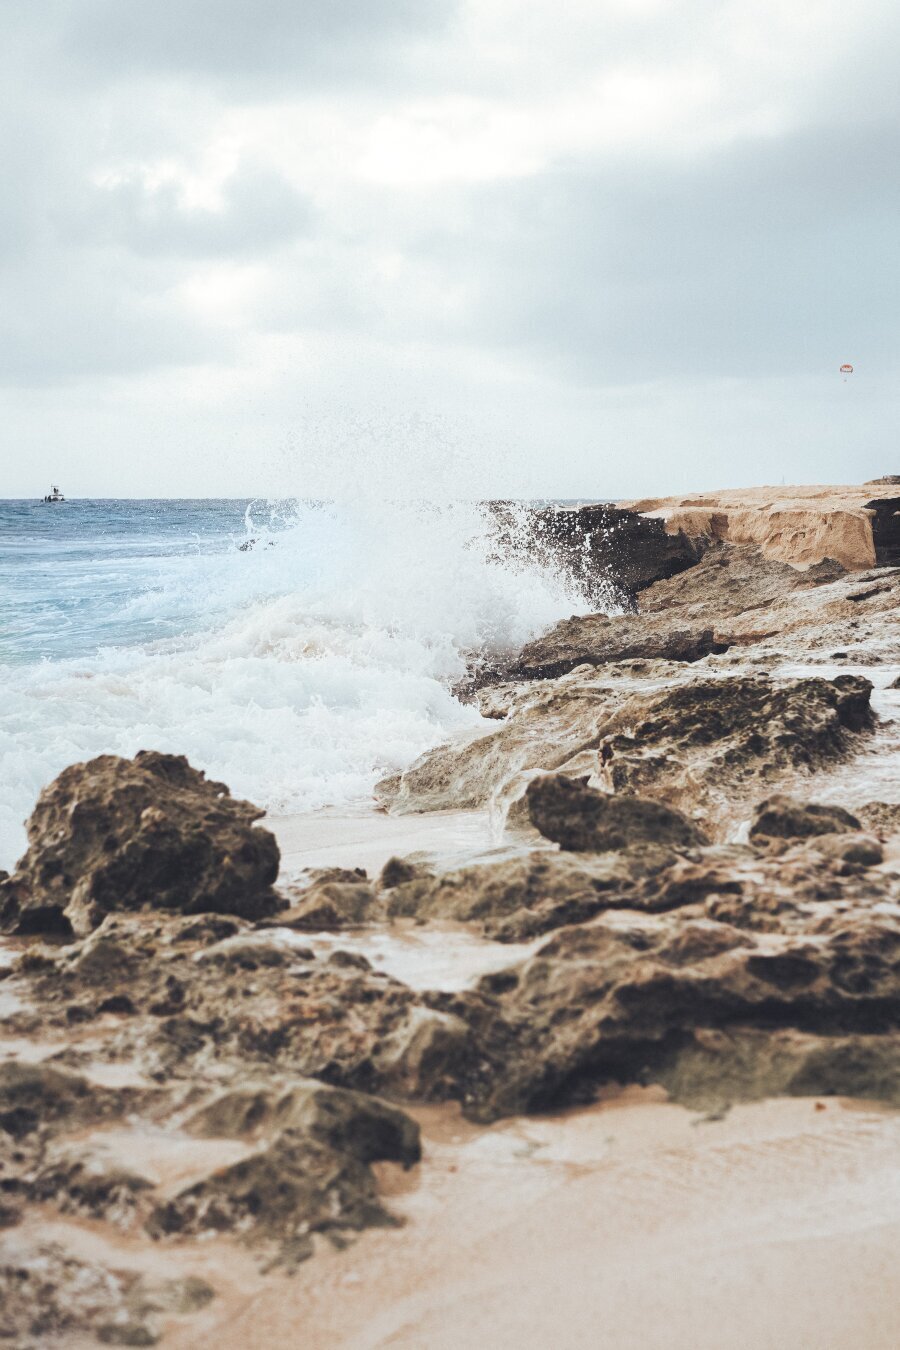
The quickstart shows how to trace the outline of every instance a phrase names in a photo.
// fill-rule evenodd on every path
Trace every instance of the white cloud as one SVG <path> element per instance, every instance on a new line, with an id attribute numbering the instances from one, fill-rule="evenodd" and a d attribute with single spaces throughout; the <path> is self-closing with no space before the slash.
<path id="1" fill-rule="evenodd" d="M 65 433 L 82 481 L 123 491 L 226 491 L 303 469 L 291 450 L 304 440 L 343 448 L 305 463 L 320 489 L 362 426 L 378 426 L 424 463 L 429 441 L 474 445 L 498 491 L 574 492 L 663 489 L 684 472 L 701 486 L 740 472 L 755 479 L 770 461 L 796 477 L 856 477 L 862 456 L 884 472 L 890 377 L 900 360 L 895 329 L 898 95 L 892 56 L 900 20 L 886 0 L 817 0 L 798 8 L 763 0 L 573 0 L 562 10 L 541 0 L 438 0 L 430 4 L 351 0 L 203 0 L 186 7 L 171 0 L 49 0 L 12 11 L 0 63 L 6 179 L 0 201 L 0 369 L 9 446 L 0 492 L 32 492 L 43 444 Z M 858 364 L 853 403 L 832 404 L 831 375 L 844 358 Z M 120 444 L 139 439 L 139 459 L 117 461 Z"/>

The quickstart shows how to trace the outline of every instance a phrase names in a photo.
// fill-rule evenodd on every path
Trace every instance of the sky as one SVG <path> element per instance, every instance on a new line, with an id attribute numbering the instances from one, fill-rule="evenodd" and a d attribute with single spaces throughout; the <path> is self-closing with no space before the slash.
<path id="1" fill-rule="evenodd" d="M 329 495 L 354 482 L 425 495 L 434 487 L 487 495 L 624 497 L 768 483 L 855 482 L 898 470 L 900 130 L 900 7 L 888 0 L 566 0 L 80 0 L 0 1 L 0 496 L 37 496 L 58 480 L 70 496 Z"/>

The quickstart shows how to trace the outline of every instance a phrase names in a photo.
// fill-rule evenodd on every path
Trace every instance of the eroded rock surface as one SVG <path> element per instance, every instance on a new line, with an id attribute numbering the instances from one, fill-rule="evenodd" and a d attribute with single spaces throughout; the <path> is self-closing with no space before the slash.
<path id="1" fill-rule="evenodd" d="M 381 790 L 381 799 L 395 812 L 481 806 L 490 801 L 512 801 L 523 795 L 535 770 L 554 770 L 618 793 L 647 796 L 666 802 L 711 830 L 732 826 L 742 801 L 789 775 L 813 773 L 859 750 L 873 724 L 870 681 L 858 676 L 775 678 L 767 674 L 687 675 L 669 663 L 648 663 L 640 668 L 642 678 L 622 678 L 627 665 L 613 677 L 584 667 L 543 687 L 532 700 L 521 703 L 497 729 L 464 745 L 448 745 L 429 752 Z"/>
<path id="2" fill-rule="evenodd" d="M 601 853 L 615 851 L 640 845 L 653 845 L 686 848 L 707 842 L 701 830 L 685 816 L 660 802 L 640 797 L 599 792 L 580 780 L 562 775 L 542 775 L 531 782 L 526 792 L 526 801 L 530 820 L 540 833 L 567 850 Z"/>
<path id="3" fill-rule="evenodd" d="M 557 677 L 581 665 L 607 665 L 614 662 L 640 660 L 661 660 L 693 663 L 711 654 L 727 651 L 728 643 L 717 638 L 712 628 L 682 626 L 678 620 L 627 614 L 618 616 L 597 614 L 570 618 L 561 622 L 548 634 L 526 645 L 516 660 L 508 668 L 508 674 L 514 681 Z"/>

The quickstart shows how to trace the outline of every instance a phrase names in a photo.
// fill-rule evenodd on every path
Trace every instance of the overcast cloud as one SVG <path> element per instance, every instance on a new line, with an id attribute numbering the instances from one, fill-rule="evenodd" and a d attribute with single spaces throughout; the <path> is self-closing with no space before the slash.
<path id="1" fill-rule="evenodd" d="M 45 0 L 33 5 L 0 0 L 0 495 L 36 495 L 58 479 L 72 496 L 326 493 L 365 473 L 413 487 L 458 464 L 460 490 L 525 495 L 619 495 L 767 482 L 854 481 L 897 469 L 900 102 L 896 73 L 900 12 L 886 0 L 814 0 L 787 8 L 764 0 L 470 0 Z M 844 360 L 857 368 L 848 382 L 837 373 Z"/>

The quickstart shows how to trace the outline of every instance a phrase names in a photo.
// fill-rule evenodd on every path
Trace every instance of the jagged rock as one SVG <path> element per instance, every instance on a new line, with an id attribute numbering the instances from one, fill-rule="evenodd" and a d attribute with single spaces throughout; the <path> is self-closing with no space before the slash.
<path id="1" fill-rule="evenodd" d="M 727 679 L 698 680 L 655 693 L 632 696 L 605 724 L 600 753 L 605 765 L 608 785 L 616 791 L 663 798 L 668 804 L 705 812 L 710 823 L 733 820 L 739 801 L 764 784 L 792 772 L 812 772 L 847 755 L 857 744 L 857 736 L 875 726 L 870 706 L 871 682 L 858 676 L 774 680 L 766 676 L 737 675 Z"/>
<path id="2" fill-rule="evenodd" d="M 0 1245 L 0 1342 L 12 1350 L 31 1350 L 58 1343 L 86 1345 L 85 1332 L 102 1345 L 153 1346 L 159 1341 L 164 1326 L 159 1316 L 186 1315 L 208 1305 L 215 1292 L 207 1282 L 193 1275 L 182 1279 L 155 1281 L 130 1271 L 112 1270 L 74 1255 L 57 1242 L 6 1241 Z"/>
<path id="3" fill-rule="evenodd" d="M 541 687 L 541 681 L 528 681 L 505 680 L 499 683 L 483 685 L 474 690 L 474 700 L 482 716 L 490 720 L 503 720 L 524 701 L 535 696 Z"/>
<path id="4" fill-rule="evenodd" d="M 185 1125 L 191 1132 L 210 1137 L 238 1137 L 261 1130 L 295 1129 L 338 1151 L 350 1153 L 364 1164 L 385 1159 L 410 1167 L 421 1158 L 419 1126 L 405 1113 L 374 1097 L 329 1086 L 313 1079 L 273 1084 L 267 1082 L 245 1083 L 220 1093 L 193 1114 Z"/>
<path id="5" fill-rule="evenodd" d="M 716 1110 L 737 1100 L 750 1100 L 779 1096 L 841 1096 L 876 1100 L 900 1106 L 900 1036 L 895 1034 L 819 1036 L 794 1030 L 703 1028 L 694 1031 L 671 1061 L 657 1070 L 655 1077 L 674 1100 L 699 1110 Z"/>
<path id="6" fill-rule="evenodd" d="M 430 879 L 434 874 L 429 869 L 405 859 L 393 856 L 385 864 L 379 876 L 379 889 L 388 890 L 417 879 Z"/>
<path id="7" fill-rule="evenodd" d="M 84 1142 L 58 1151 L 41 1164 L 27 1188 L 29 1202 L 54 1204 L 61 1213 L 103 1219 L 123 1227 L 131 1225 L 142 1201 L 155 1184 L 140 1173 L 111 1163 L 101 1155 L 94 1154 Z"/>
<path id="8" fill-rule="evenodd" d="M 712 628 L 687 628 L 660 618 L 649 620 L 633 615 L 610 616 L 594 614 L 562 620 L 548 633 L 526 645 L 508 669 L 508 676 L 515 680 L 543 679 L 559 676 L 585 664 L 599 666 L 615 662 L 639 660 L 661 660 L 690 663 L 698 661 L 712 653 L 727 651 L 728 643 L 716 639 Z"/>
<path id="9" fill-rule="evenodd" d="M 865 828 L 885 838 L 900 834 L 900 803 L 889 803 L 876 801 L 868 803 L 858 809 L 859 818 Z"/>
<path id="10" fill-rule="evenodd" d="M 631 847 L 638 844 L 653 844 L 679 848 L 687 848 L 708 842 L 698 828 L 683 815 L 659 802 L 639 797 L 622 797 L 597 791 L 579 780 L 560 775 L 542 775 L 531 782 L 525 794 L 531 823 L 544 835 L 569 851 L 607 852 Z"/>
<path id="11" fill-rule="evenodd" d="M 839 806 L 800 801 L 783 794 L 775 794 L 756 805 L 750 827 L 750 837 L 764 836 L 788 839 L 861 830 L 862 826 L 859 820 L 849 812 Z"/>
<path id="12" fill-rule="evenodd" d="M 375 1065 L 379 1078 L 387 1088 L 408 1098 L 433 1095 L 435 1082 L 465 1081 L 471 1062 L 478 1057 L 477 1043 L 470 1026 L 458 1016 L 427 1007 L 411 1006 L 403 1023 L 394 1030 L 376 1050 Z"/>
<path id="13" fill-rule="evenodd" d="M 11 1060 L 0 1063 L 0 1130 L 17 1139 L 39 1130 L 53 1129 L 61 1123 L 68 1124 L 98 1120 L 123 1110 L 123 1100 L 134 1100 L 134 1094 L 123 1094 L 98 1087 L 81 1076 L 42 1062 L 32 1063 Z"/>
<path id="14" fill-rule="evenodd" d="M 586 922 L 605 910 L 622 907 L 657 907 L 655 899 L 645 900 L 643 886 L 650 886 L 649 878 L 665 875 L 677 857 L 668 847 L 646 846 L 615 854 L 597 855 L 536 851 L 501 860 L 472 866 L 429 879 L 412 881 L 396 888 L 389 900 L 389 915 L 399 918 L 436 919 L 479 924 L 485 935 L 497 941 L 524 942 L 564 925 Z"/>
<path id="15" fill-rule="evenodd" d="M 497 729 L 461 744 L 456 742 L 425 753 L 401 774 L 376 784 L 375 796 L 395 814 L 451 808 L 461 809 L 482 806 L 525 771 L 536 769 L 554 770 L 599 742 L 603 721 L 625 697 L 621 679 L 598 677 L 597 672 L 587 666 L 539 687 L 534 697 L 522 703 Z"/>
<path id="16" fill-rule="evenodd" d="M 845 868 L 864 869 L 879 865 L 884 859 L 884 850 L 880 841 L 875 837 L 858 832 L 816 835 L 810 839 L 808 847 L 829 858 L 844 864 Z"/>
<path id="17" fill-rule="evenodd" d="M 41 794 L 28 824 L 29 848 L 0 893 L 0 929 L 16 933 L 51 932 L 66 935 L 95 928 L 110 911 L 156 908 L 193 914 L 212 911 L 259 919 L 275 912 L 281 904 L 272 888 L 278 870 L 279 852 L 273 835 L 252 825 L 264 813 L 249 803 L 231 798 L 225 785 L 209 781 L 182 757 L 142 751 L 132 761 L 109 755 L 69 767 Z"/>
<path id="18" fill-rule="evenodd" d="M 514 972 L 499 1000 L 503 1016 L 513 1028 L 517 1053 L 503 1064 L 482 1107 L 486 1114 L 545 1109 L 588 1098 L 597 1084 L 611 1080 L 673 1083 L 683 1050 L 705 1029 L 758 1030 L 789 1028 L 819 1037 L 819 1049 L 826 1050 L 833 1036 L 880 1035 L 882 1046 L 900 1043 L 900 916 L 871 915 L 865 927 L 852 925 L 845 922 L 824 932 L 727 933 L 717 924 L 658 918 L 628 925 L 603 919 L 591 926 L 563 929 Z M 738 1073 L 732 1064 L 732 1093 L 747 1096 L 770 1090 L 751 1072 Z M 820 1075 L 808 1077 L 808 1091 L 835 1091 L 829 1057 L 822 1055 Z"/>
<path id="19" fill-rule="evenodd" d="M 183 942 L 178 930 L 183 922 L 174 918 L 149 925 L 140 917 L 116 917 L 118 940 L 153 954 L 137 963 L 137 972 L 127 983 L 98 990 L 93 978 L 83 978 L 79 970 L 79 954 L 90 938 L 71 943 L 30 973 L 29 993 L 40 1002 L 45 1027 L 68 1029 L 72 1022 L 97 1018 L 100 1006 L 127 992 L 131 1011 L 121 1010 L 108 1046 L 110 1055 L 139 1062 L 146 1076 L 169 1083 L 202 1081 L 206 1074 L 230 1072 L 237 1063 L 243 1076 L 254 1080 L 274 1072 L 325 1080 L 336 1087 L 403 1095 L 399 1080 L 411 1081 L 405 1066 L 394 1081 L 382 1053 L 396 1031 L 409 1026 L 410 1010 L 425 1005 L 425 997 L 376 969 L 358 952 L 335 952 L 320 958 L 285 935 L 267 930 L 238 934 L 217 944 Z M 415 1083 L 415 1094 L 430 1101 L 464 1096 L 468 1089 L 456 1049 L 447 1043 L 447 1062 L 430 1052 Z"/>
<path id="20" fill-rule="evenodd" d="M 698 678 L 669 663 L 660 663 L 655 678 L 636 682 L 581 668 L 551 683 L 531 701 L 519 706 L 497 729 L 463 745 L 447 745 L 426 753 L 389 786 L 375 792 L 396 813 L 508 803 L 521 796 L 535 770 L 559 771 L 587 752 L 596 752 L 593 786 L 662 800 L 690 816 L 705 815 L 704 828 L 732 827 L 742 800 L 786 774 L 820 769 L 853 751 L 858 735 L 874 727 L 870 682 L 856 675 L 776 679 L 764 674 Z M 582 775 L 584 760 L 573 771 Z"/>
<path id="21" fill-rule="evenodd" d="M 547 561 L 563 565 L 567 573 L 590 596 L 600 600 L 619 593 L 627 602 L 638 592 L 661 578 L 673 576 L 695 565 L 702 555 L 703 545 L 678 532 L 667 533 L 663 523 L 607 503 L 595 503 L 576 508 L 553 507 L 537 509 L 523 520 L 520 512 L 510 519 L 510 540 Z M 503 519 L 504 505 L 500 503 L 495 506 L 495 513 Z"/>
<path id="22" fill-rule="evenodd" d="M 108 1343 L 116 1343 L 107 1328 L 134 1326 L 129 1310 L 127 1296 L 129 1277 L 71 1256 L 59 1244 L 43 1243 L 34 1247 L 6 1244 L 0 1249 L 0 1342 L 18 1349 L 52 1343 L 57 1337 L 79 1330 L 91 1329 Z M 144 1339 L 132 1339 L 131 1344 L 154 1345 L 159 1336 L 149 1327 L 143 1326 Z"/>
<path id="23" fill-rule="evenodd" d="M 198 964 L 212 964 L 233 973 L 240 971 L 253 972 L 264 969 L 288 967 L 295 963 L 299 954 L 296 947 L 289 946 L 278 937 L 266 932 L 252 933 L 226 938 L 195 954 Z"/>
<path id="24" fill-rule="evenodd" d="M 378 1200 L 374 1177 L 367 1163 L 347 1151 L 337 1151 L 300 1130 L 287 1128 L 258 1152 L 191 1185 L 157 1206 L 147 1222 L 148 1233 L 157 1238 L 226 1231 L 253 1239 L 275 1239 L 285 1243 L 292 1258 L 311 1254 L 309 1234 L 396 1223 Z"/>
<path id="25" fill-rule="evenodd" d="M 304 880 L 295 884 L 286 891 L 291 907 L 277 918 L 278 925 L 310 931 L 328 930 L 361 924 L 369 918 L 378 901 L 363 869 L 324 868 L 311 871 Z"/>

